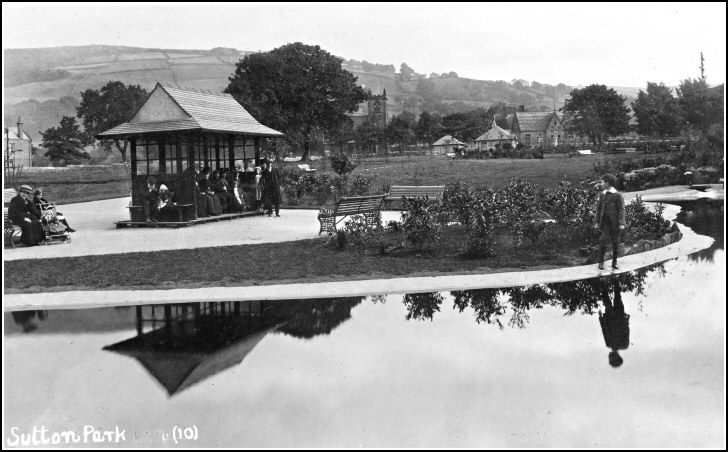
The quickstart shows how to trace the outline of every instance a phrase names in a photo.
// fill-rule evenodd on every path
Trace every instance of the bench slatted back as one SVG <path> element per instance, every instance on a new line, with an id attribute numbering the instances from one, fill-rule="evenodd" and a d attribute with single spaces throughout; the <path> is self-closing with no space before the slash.
<path id="1" fill-rule="evenodd" d="M 444 190 L 444 186 L 392 186 L 386 199 L 390 201 L 394 200 L 398 200 L 402 198 L 402 196 L 409 197 L 427 197 L 431 199 L 438 199 L 442 198 Z"/>
<path id="2" fill-rule="evenodd" d="M 352 197 L 345 197 L 338 200 L 335 211 L 335 216 L 352 215 L 375 212 L 380 210 L 385 195 L 373 195 L 375 196 Z"/>

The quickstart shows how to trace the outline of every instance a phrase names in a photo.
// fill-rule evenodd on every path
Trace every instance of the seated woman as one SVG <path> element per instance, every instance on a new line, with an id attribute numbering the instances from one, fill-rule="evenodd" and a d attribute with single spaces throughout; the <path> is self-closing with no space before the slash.
<path id="1" fill-rule="evenodd" d="M 177 221 L 179 218 L 174 207 L 175 204 L 174 193 L 169 190 L 163 183 L 159 188 L 159 192 L 157 200 L 158 204 L 157 210 L 158 212 L 158 217 L 160 221 Z"/>
<path id="2" fill-rule="evenodd" d="M 21 227 L 21 242 L 28 246 L 38 245 L 46 237 L 40 220 L 41 214 L 34 204 L 31 200 L 33 189 L 27 185 L 22 185 L 18 190 L 18 194 L 10 200 L 8 211 L 8 219 L 13 224 Z"/>
<path id="3" fill-rule="evenodd" d="M 147 184 L 145 188 L 142 192 L 141 197 L 144 209 L 144 213 L 147 223 L 158 221 L 158 198 L 159 192 L 156 188 L 156 178 L 150 176 L 147 180 Z"/>
<path id="4" fill-rule="evenodd" d="M 212 186 L 212 183 L 210 179 L 210 173 L 211 171 L 209 167 L 204 167 L 198 182 L 200 190 L 207 195 L 208 203 L 208 215 L 218 215 L 222 213 L 222 206 L 219 197 L 215 196 L 215 192 Z"/>
<path id="5" fill-rule="evenodd" d="M 33 202 L 41 214 L 46 210 L 51 208 L 55 208 L 55 205 L 44 198 L 42 190 L 39 188 L 34 191 L 34 195 Z M 71 233 L 76 232 L 76 230 L 70 227 L 66 219 L 61 212 L 55 211 L 56 219 L 60 221 L 65 227 L 65 231 Z"/>
<path id="6" fill-rule="evenodd" d="M 236 178 L 233 182 L 232 193 L 231 192 L 232 197 L 228 206 L 228 213 L 235 212 L 235 213 L 244 212 L 246 203 L 244 199 L 241 194 L 239 187 L 239 182 Z"/>
<path id="7" fill-rule="evenodd" d="M 223 211 L 229 214 L 232 210 L 229 209 L 229 205 L 232 201 L 233 196 L 228 190 L 227 184 L 224 178 L 225 177 L 221 177 L 221 172 L 217 170 L 212 172 L 211 181 L 211 186 L 213 191 L 215 195 L 219 200 Z"/>

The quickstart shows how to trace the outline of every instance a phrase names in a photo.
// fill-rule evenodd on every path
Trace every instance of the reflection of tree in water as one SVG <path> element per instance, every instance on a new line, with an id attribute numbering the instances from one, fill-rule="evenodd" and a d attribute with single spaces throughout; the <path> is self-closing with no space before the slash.
<path id="1" fill-rule="evenodd" d="M 323 299 L 301 300 L 295 303 L 295 312 L 292 317 L 276 331 L 298 338 L 311 338 L 318 335 L 326 334 L 330 334 L 332 330 L 351 317 L 351 310 L 356 306 L 361 303 L 364 297 L 355 297 L 351 298 Z"/>
<path id="2" fill-rule="evenodd" d="M 715 251 L 724 249 L 724 222 L 723 209 L 712 207 L 707 204 L 697 203 L 693 203 L 688 206 L 684 206 L 680 213 L 678 214 L 677 221 L 686 225 L 692 229 L 697 234 L 708 236 L 714 239 L 714 243 L 707 249 L 689 255 L 690 259 L 696 261 L 704 261 L 713 262 Z"/>
<path id="3" fill-rule="evenodd" d="M 437 292 L 432 292 L 428 293 L 405 294 L 403 301 L 408 310 L 408 313 L 406 319 L 425 320 L 427 319 L 432 320 L 434 313 L 440 311 L 440 305 L 443 301 L 442 293 Z"/>
<path id="4" fill-rule="evenodd" d="M 617 279 L 622 292 L 629 292 L 643 296 L 645 282 L 648 274 L 654 271 L 665 273 L 664 266 L 660 264 L 648 268 L 611 277 L 599 278 L 569 282 L 496 289 L 481 289 L 450 292 L 454 300 L 454 308 L 463 313 L 468 306 L 475 314 L 477 323 L 497 324 L 501 330 L 504 326 L 502 319 L 510 308 L 511 316 L 507 323 L 512 327 L 522 328 L 526 326 L 529 320 L 529 312 L 533 309 L 540 309 L 544 306 L 551 306 L 563 309 L 566 315 L 577 313 L 592 315 L 596 313 L 605 296 L 613 297 L 616 285 L 611 282 Z M 406 294 L 403 301 L 408 310 L 407 319 L 432 319 L 435 313 L 439 311 L 443 300 L 441 293 Z"/>

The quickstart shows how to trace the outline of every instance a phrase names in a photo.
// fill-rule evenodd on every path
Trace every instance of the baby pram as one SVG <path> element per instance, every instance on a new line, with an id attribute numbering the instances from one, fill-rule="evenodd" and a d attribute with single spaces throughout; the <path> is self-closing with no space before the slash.
<path id="1" fill-rule="evenodd" d="M 40 243 L 49 245 L 54 241 L 59 241 L 63 243 L 70 243 L 71 239 L 70 235 L 66 230 L 66 226 L 62 223 L 56 210 L 55 204 L 51 203 L 44 206 L 42 210 L 41 221 L 45 236 L 43 241 Z"/>

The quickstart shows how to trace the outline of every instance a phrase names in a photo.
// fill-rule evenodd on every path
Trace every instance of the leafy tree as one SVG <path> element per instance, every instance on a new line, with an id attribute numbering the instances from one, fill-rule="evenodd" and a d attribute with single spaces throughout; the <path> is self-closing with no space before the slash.
<path id="1" fill-rule="evenodd" d="M 348 155 L 342 152 L 334 153 L 330 158 L 330 162 L 333 170 L 338 174 L 345 177 L 350 173 L 356 168 L 356 164 L 352 158 Z"/>
<path id="2" fill-rule="evenodd" d="M 81 119 L 86 132 L 92 135 L 97 135 L 130 120 L 132 116 L 141 106 L 148 96 L 148 92 L 139 85 L 126 85 L 119 81 L 110 81 L 99 90 L 89 89 L 81 93 L 81 103 L 76 109 L 77 117 Z M 126 161 L 127 141 L 116 139 L 112 140 L 103 140 L 99 143 L 105 150 L 110 151 L 113 143 L 119 151 L 123 160 Z"/>
<path id="3" fill-rule="evenodd" d="M 415 75 L 415 71 L 405 63 L 404 62 L 401 64 L 400 71 L 400 79 L 403 81 L 407 81 L 413 79 L 414 75 Z"/>
<path id="4" fill-rule="evenodd" d="M 456 72 L 452 71 L 451 70 L 448 74 L 448 77 L 451 78 L 458 78 L 458 74 Z"/>
<path id="5" fill-rule="evenodd" d="M 415 131 L 417 138 L 429 144 L 433 143 L 439 136 L 442 130 L 442 118 L 438 113 L 431 114 L 425 110 L 420 115 Z"/>
<path id="6" fill-rule="evenodd" d="M 581 89 L 573 89 L 563 108 L 565 128 L 578 134 L 588 136 L 596 147 L 600 147 L 607 136 L 614 136 L 628 131 L 629 109 L 624 105 L 625 99 L 614 90 L 603 85 L 594 84 Z"/>
<path id="7" fill-rule="evenodd" d="M 682 81 L 677 89 L 679 104 L 682 109 L 683 116 L 688 126 L 693 127 L 701 132 L 704 137 L 707 136 L 711 126 L 714 124 L 723 122 L 723 98 L 722 91 L 719 91 L 714 88 L 709 88 L 705 79 L 687 79 Z"/>
<path id="8" fill-rule="evenodd" d="M 440 78 L 440 75 L 438 73 L 432 72 L 429 76 L 430 79 L 435 79 Z"/>
<path id="9" fill-rule="evenodd" d="M 681 127 L 681 120 L 680 107 L 677 98 L 673 97 L 671 89 L 662 83 L 658 84 L 657 83 L 647 82 L 647 92 L 639 91 L 637 99 L 631 105 L 638 123 L 637 131 L 641 134 L 646 135 L 663 137 L 678 134 Z"/>
<path id="10" fill-rule="evenodd" d="M 403 113 L 392 118 L 385 131 L 387 143 L 398 144 L 401 153 L 408 145 L 415 143 L 415 129 L 416 127 L 415 118 L 413 114 L 409 112 L 403 112 Z"/>
<path id="11" fill-rule="evenodd" d="M 489 129 L 494 117 L 486 110 L 482 108 L 478 108 L 469 111 L 450 114 L 443 117 L 443 128 L 454 137 L 463 141 L 472 141 Z"/>
<path id="12" fill-rule="evenodd" d="M 384 138 L 382 129 L 376 125 L 368 122 L 365 122 L 354 130 L 354 138 L 357 144 L 357 148 L 365 152 L 376 152 L 376 146 L 381 143 L 382 143 Z"/>
<path id="13" fill-rule="evenodd" d="M 341 68 L 342 59 L 333 56 L 318 46 L 311 46 L 296 42 L 269 51 L 250 54 L 237 63 L 235 71 L 225 92 L 231 94 L 256 118 L 263 123 L 286 134 L 286 140 L 293 145 L 303 145 L 302 162 L 309 159 L 312 140 L 323 132 L 329 132 L 338 127 L 346 118 L 345 112 L 357 111 L 358 104 L 366 100 L 368 94 L 357 84 L 355 75 Z"/>
<path id="14" fill-rule="evenodd" d="M 94 143 L 94 137 L 80 129 L 80 125 L 76 123 L 76 118 L 68 116 L 64 116 L 61 120 L 59 127 L 52 127 L 41 133 L 42 137 L 41 146 L 47 149 L 44 156 L 49 158 L 53 162 L 62 162 L 66 164 L 71 161 L 90 157 L 88 153 L 84 151 L 84 147 Z"/>

